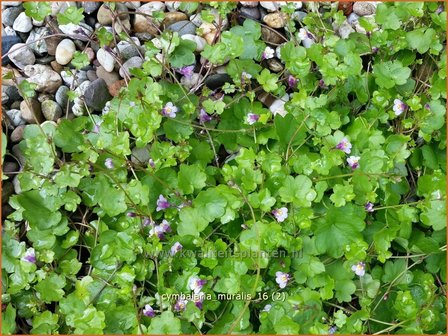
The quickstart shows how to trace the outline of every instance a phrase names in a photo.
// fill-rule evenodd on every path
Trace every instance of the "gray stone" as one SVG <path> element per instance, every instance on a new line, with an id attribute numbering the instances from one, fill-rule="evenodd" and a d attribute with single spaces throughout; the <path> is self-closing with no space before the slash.
<path id="1" fill-rule="evenodd" d="M 131 58 L 140 55 L 138 47 L 133 44 L 130 43 L 125 41 L 121 41 L 117 44 L 116 49 L 118 49 L 119 54 L 123 60 L 124 61 L 126 61 Z"/>
<path id="2" fill-rule="evenodd" d="M 21 117 L 21 111 L 17 109 L 13 109 L 6 111 L 6 114 L 10 120 L 12 125 L 15 126 L 24 125 L 25 123 L 25 122 Z"/>
<path id="3" fill-rule="evenodd" d="M 144 42 L 149 41 L 153 38 L 153 35 L 149 33 L 135 33 L 135 37 L 137 37 L 140 41 Z"/>
<path id="4" fill-rule="evenodd" d="M 107 102 L 112 99 L 112 97 L 109 92 L 106 82 L 100 78 L 91 83 L 87 88 L 84 94 L 84 100 L 87 106 L 97 111 L 101 111 L 104 107 Z"/>
<path id="5" fill-rule="evenodd" d="M 347 39 L 351 33 L 355 32 L 355 31 L 350 24 L 346 21 L 344 21 L 340 27 L 339 25 L 338 31 L 337 29 L 339 36 L 343 39 Z"/>
<path id="6" fill-rule="evenodd" d="M 84 9 L 85 13 L 90 14 L 94 12 L 99 8 L 101 4 L 98 2 L 92 2 L 88 1 L 90 2 L 81 2 L 81 4 Z"/>
<path id="7" fill-rule="evenodd" d="M 227 74 L 215 74 L 208 76 L 205 81 L 205 85 L 209 88 L 213 90 L 214 90 L 223 86 L 226 82 L 228 83 L 232 83 L 232 81 L 231 77 Z"/>
<path id="8" fill-rule="evenodd" d="M 37 92 L 55 93 L 59 86 L 63 83 L 60 75 L 49 67 L 50 66 L 35 64 L 37 65 L 27 65 L 24 69 L 25 75 L 29 77 L 27 80 L 32 83 L 37 84 Z"/>
<path id="9" fill-rule="evenodd" d="M 130 76 L 129 71 L 129 69 L 134 68 L 139 68 L 143 64 L 143 60 L 139 57 L 132 57 L 123 64 L 119 71 L 120 76 L 124 78 L 126 76 Z"/>
<path id="10" fill-rule="evenodd" d="M 255 20 L 259 20 L 261 16 L 259 8 L 255 7 L 241 7 L 240 10 L 240 14 L 243 18 L 247 18 Z"/>
<path id="11" fill-rule="evenodd" d="M 12 86 L 2 85 L 2 92 L 3 92 L 7 95 L 8 99 L 8 102 L 6 103 L 11 103 L 15 101 L 21 100 L 21 97 L 18 90 L 16 86 Z"/>
<path id="12" fill-rule="evenodd" d="M 69 101 L 68 98 L 68 92 L 71 90 L 66 86 L 60 86 L 56 92 L 55 95 L 55 100 L 64 110 L 67 105 Z"/>
<path id="13" fill-rule="evenodd" d="M 131 161 L 135 164 L 139 164 L 146 163 L 149 161 L 150 157 L 150 146 L 145 146 L 147 147 L 140 148 L 134 147 L 131 152 Z"/>
<path id="14" fill-rule="evenodd" d="M 199 36 L 191 34 L 184 34 L 181 38 L 195 42 L 197 47 L 196 46 L 196 51 L 198 52 L 203 51 L 207 43 L 205 39 Z"/>
<path id="15" fill-rule="evenodd" d="M 19 6 L 15 7 L 10 7 L 5 9 L 2 13 L 2 23 L 7 26 L 13 26 L 14 22 L 21 12 L 23 12 L 23 10 L 22 6 Z"/>
<path id="16" fill-rule="evenodd" d="M 259 3 L 258 1 L 240 1 L 240 4 L 245 7 L 252 8 L 258 7 Z"/>
<path id="17" fill-rule="evenodd" d="M 64 25 L 60 25 L 59 28 L 63 33 L 74 39 L 78 39 L 82 41 L 87 41 L 89 40 L 89 36 L 93 33 L 93 29 L 89 26 L 86 24 L 81 22 L 79 25 L 76 25 L 71 23 Z"/>
<path id="18" fill-rule="evenodd" d="M 96 74 L 95 70 L 88 70 L 87 72 L 87 76 L 88 80 L 92 82 L 93 81 L 99 78 L 98 77 Z"/>
<path id="19" fill-rule="evenodd" d="M 39 27 L 41 28 L 36 28 L 31 31 L 29 36 L 26 42 L 33 51 L 38 55 L 43 55 L 47 53 L 48 51 L 46 39 L 44 37 L 48 35 L 50 30 L 46 27 Z"/>
<path id="20" fill-rule="evenodd" d="M 302 11 L 296 11 L 292 14 L 292 18 L 297 21 L 300 22 L 304 21 L 303 20 L 307 15 L 308 14 Z"/>
<path id="21" fill-rule="evenodd" d="M 34 124 L 43 122 L 44 120 L 41 110 L 41 106 L 37 99 L 32 98 L 27 100 L 23 100 L 20 104 L 21 115 L 22 119 L 26 121 L 27 123 Z"/>
<path id="22" fill-rule="evenodd" d="M 23 41 L 17 36 L 2 36 L 2 55 L 6 55 L 14 45 L 21 43 Z M 5 65 L 9 63 L 10 61 L 9 57 L 4 57 L 6 58 L 2 58 L 2 65 Z"/>
<path id="23" fill-rule="evenodd" d="M 3 165 L 3 171 L 7 176 L 11 176 L 12 175 L 8 173 L 10 173 L 17 172 L 19 169 L 19 165 L 14 161 L 5 161 Z"/>
<path id="24" fill-rule="evenodd" d="M 88 80 L 87 75 L 87 71 L 83 70 L 73 70 L 69 73 L 68 71 L 61 71 L 61 76 L 65 84 L 70 87 L 73 85 L 76 87 L 83 83 L 83 82 Z"/>
<path id="25" fill-rule="evenodd" d="M 33 27 L 31 18 L 26 15 L 25 12 L 21 12 L 14 21 L 13 25 L 13 29 L 18 32 L 27 33 L 31 31 L 32 27 Z"/>
<path id="26" fill-rule="evenodd" d="M 172 24 L 167 27 L 167 29 L 176 32 L 178 32 L 179 36 L 181 36 L 187 34 L 193 34 L 193 36 L 196 32 L 196 28 L 197 28 L 192 22 L 185 20 L 184 21 L 180 21 Z"/>
<path id="27" fill-rule="evenodd" d="M 62 116 L 62 111 L 61 106 L 56 102 L 51 100 L 47 100 L 43 102 L 41 106 L 42 110 L 42 114 L 43 114 L 46 120 L 56 121 L 58 119 Z"/>
<path id="28" fill-rule="evenodd" d="M 27 66 L 29 65 L 33 65 L 34 64 L 36 60 L 35 56 L 33 52 L 26 44 L 22 43 L 18 43 L 11 47 L 11 48 L 8 56 L 12 63 L 14 63 L 18 68 L 23 69 Z"/>
<path id="29" fill-rule="evenodd" d="M 353 12 L 360 16 L 363 16 L 375 14 L 376 10 L 376 3 L 372 2 L 361 2 L 357 1 L 359 2 L 355 2 L 353 6 Z"/>

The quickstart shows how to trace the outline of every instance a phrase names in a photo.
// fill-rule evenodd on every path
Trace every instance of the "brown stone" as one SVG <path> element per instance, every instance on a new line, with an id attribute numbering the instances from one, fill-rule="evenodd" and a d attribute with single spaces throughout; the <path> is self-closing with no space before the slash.
<path id="1" fill-rule="evenodd" d="M 100 67 L 97 67 L 96 74 L 98 78 L 102 78 L 106 83 L 108 85 L 110 85 L 114 83 L 120 79 L 119 75 L 115 72 L 107 72 L 102 66 L 98 66 Z"/>
<path id="2" fill-rule="evenodd" d="M 58 45 L 62 40 L 62 38 L 57 36 L 53 36 L 45 39 L 46 44 L 48 52 L 49 55 L 54 56 L 55 56 L 56 52 L 56 49 Z"/>
<path id="3" fill-rule="evenodd" d="M 61 73 L 61 72 L 64 68 L 64 66 L 59 64 L 57 61 L 54 61 L 50 62 L 50 64 L 53 70 L 57 72 L 57 73 Z"/>
<path id="4" fill-rule="evenodd" d="M 182 21 L 184 20 L 188 20 L 188 18 L 186 14 L 181 12 L 170 12 L 166 13 L 163 21 L 163 25 L 166 27 L 176 22 Z"/>
<path id="5" fill-rule="evenodd" d="M 39 123 L 40 123 L 44 121 L 45 120 L 42 114 L 41 109 L 40 103 L 35 99 L 32 98 L 27 101 L 25 100 L 20 103 L 20 109 L 22 113 L 21 115 L 22 119 L 26 121 L 27 123 L 34 124 L 36 123 L 36 118 Z"/>
<path id="6" fill-rule="evenodd" d="M 10 138 L 13 143 L 19 142 L 23 139 L 23 135 L 24 129 L 26 125 L 20 125 L 16 127 L 12 133 L 11 132 Z"/>
<path id="7" fill-rule="evenodd" d="M 281 28 L 285 27 L 286 23 L 287 23 L 288 15 L 282 12 L 275 12 L 264 16 L 263 20 L 269 27 L 278 29 Z"/>
<path id="8" fill-rule="evenodd" d="M 123 80 L 116 81 L 116 82 L 110 85 L 108 85 L 108 89 L 110 94 L 114 97 L 116 97 L 119 93 L 121 88 L 126 86 L 126 82 L 123 78 Z"/>
<path id="9" fill-rule="evenodd" d="M 262 32 L 262 39 L 266 42 L 271 43 L 269 44 L 279 45 L 287 41 L 286 39 L 282 38 L 282 35 L 278 32 L 274 30 L 267 27 L 262 26 L 261 28 Z"/>

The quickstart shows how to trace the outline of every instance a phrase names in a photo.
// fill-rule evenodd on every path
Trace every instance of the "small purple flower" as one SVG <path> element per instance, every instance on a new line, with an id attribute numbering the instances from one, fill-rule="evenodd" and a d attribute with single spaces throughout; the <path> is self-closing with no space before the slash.
<path id="1" fill-rule="evenodd" d="M 196 296 L 195 294 L 195 299 L 193 301 L 195 304 L 197 308 L 202 310 L 203 306 L 203 302 L 205 298 L 205 294 L 203 292 L 199 292 Z"/>
<path id="2" fill-rule="evenodd" d="M 186 66 L 176 70 L 177 71 L 181 74 L 190 79 L 194 72 L 195 65 L 189 65 L 191 66 Z"/>
<path id="3" fill-rule="evenodd" d="M 290 275 L 287 273 L 282 272 L 278 271 L 277 273 L 276 271 L 276 281 L 279 286 L 281 289 L 285 288 L 287 284 L 290 279 Z"/>
<path id="4" fill-rule="evenodd" d="M 269 312 L 271 310 L 272 306 L 271 304 L 267 304 L 261 311 L 262 312 Z"/>
<path id="5" fill-rule="evenodd" d="M 337 327 L 335 326 L 331 326 L 328 331 L 329 334 L 331 335 L 335 334 L 336 330 L 337 332 Z"/>
<path id="6" fill-rule="evenodd" d="M 129 217 L 133 218 L 137 216 L 138 215 L 134 212 L 127 212 L 126 216 Z"/>
<path id="7" fill-rule="evenodd" d="M 325 83 L 323 79 L 320 79 L 318 85 L 320 88 L 324 89 L 328 89 L 328 87 Z"/>
<path id="8" fill-rule="evenodd" d="M 268 46 L 264 49 L 264 50 L 262 54 L 261 60 L 269 59 L 273 58 L 275 53 L 274 49 L 273 49 Z"/>
<path id="9" fill-rule="evenodd" d="M 206 283 L 208 281 L 204 280 L 203 280 L 196 276 L 192 276 L 188 281 L 188 287 L 192 290 L 193 290 L 195 294 L 199 294 L 197 293 L 201 292 L 202 288 Z"/>
<path id="10" fill-rule="evenodd" d="M 159 197 L 157 201 L 157 206 L 156 211 L 160 211 L 169 208 L 171 205 L 163 195 L 159 195 Z"/>
<path id="11" fill-rule="evenodd" d="M 150 225 L 154 225 L 154 224 L 151 220 L 150 218 L 146 217 L 144 217 L 143 220 L 142 224 L 144 228 L 145 227 Z"/>
<path id="12" fill-rule="evenodd" d="M 143 310 L 143 315 L 149 317 L 154 317 L 155 315 L 154 309 L 148 304 L 146 304 Z"/>
<path id="13" fill-rule="evenodd" d="M 114 168 L 114 164 L 112 159 L 111 158 L 107 158 L 106 157 L 105 162 L 104 164 L 107 169 L 112 169 Z"/>
<path id="14" fill-rule="evenodd" d="M 365 275 L 365 266 L 364 262 L 358 262 L 358 263 L 352 266 L 351 268 L 354 273 L 355 271 L 355 274 L 361 277 Z"/>
<path id="15" fill-rule="evenodd" d="M 437 14 L 438 14 L 442 13 L 444 8 L 443 5 L 439 5 L 439 6 L 435 12 Z"/>
<path id="16" fill-rule="evenodd" d="M 163 220 L 161 224 L 160 225 L 160 226 L 162 229 L 164 233 L 168 233 L 172 231 L 172 230 L 168 221 L 167 220 Z"/>
<path id="17" fill-rule="evenodd" d="M 184 311 L 186 308 L 186 304 L 187 306 L 188 301 L 184 299 L 182 297 L 178 299 L 174 306 L 174 310 L 177 312 Z"/>
<path id="18" fill-rule="evenodd" d="M 155 163 L 153 159 L 151 157 L 148 162 L 149 166 L 154 169 L 155 167 Z"/>
<path id="19" fill-rule="evenodd" d="M 377 54 L 379 50 L 379 48 L 377 47 L 372 47 L 372 52 L 373 54 Z"/>
<path id="20" fill-rule="evenodd" d="M 170 251 L 171 255 L 174 255 L 183 249 L 183 247 L 179 242 L 175 242 L 173 246 L 171 247 Z"/>
<path id="21" fill-rule="evenodd" d="M 339 143 L 337 144 L 335 148 L 341 150 L 347 154 L 350 154 L 351 152 L 352 145 L 346 137 L 343 137 Z"/>
<path id="22" fill-rule="evenodd" d="M 289 87 L 291 88 L 295 88 L 297 84 L 298 80 L 294 76 L 290 75 L 289 75 L 287 80 L 288 82 Z"/>
<path id="23" fill-rule="evenodd" d="M 298 36 L 302 41 L 308 39 L 309 39 L 313 40 L 314 38 L 313 34 L 311 34 L 308 30 L 304 28 L 300 28 L 299 31 Z"/>
<path id="24" fill-rule="evenodd" d="M 429 103 L 426 103 L 424 106 L 425 109 L 430 110 L 430 106 Z"/>
<path id="25" fill-rule="evenodd" d="M 365 210 L 368 212 L 374 212 L 374 207 L 373 203 L 369 202 L 367 202 L 365 206 Z"/>
<path id="26" fill-rule="evenodd" d="M 246 122 L 250 125 L 252 125 L 258 121 L 260 117 L 258 114 L 250 113 L 248 113 L 246 120 Z"/>
<path id="27" fill-rule="evenodd" d="M 149 235 L 149 237 L 151 237 L 155 235 L 160 239 L 164 239 L 164 236 L 165 232 L 162 226 L 158 225 L 156 225 L 150 230 Z"/>
<path id="28" fill-rule="evenodd" d="M 283 222 L 288 216 L 288 209 L 285 207 L 281 207 L 283 208 L 274 209 L 272 212 L 272 213 L 278 222 Z"/>
<path id="29" fill-rule="evenodd" d="M 98 134 L 100 131 L 100 123 L 95 123 L 94 127 L 92 132 L 96 134 Z"/>
<path id="30" fill-rule="evenodd" d="M 35 251 L 34 248 L 28 248 L 25 253 L 21 259 L 23 261 L 25 261 L 31 263 L 36 263 Z"/>
<path id="31" fill-rule="evenodd" d="M 176 117 L 176 113 L 178 112 L 178 108 L 171 102 L 168 102 L 162 110 L 162 115 L 167 117 L 174 118 Z"/>
<path id="32" fill-rule="evenodd" d="M 199 121 L 202 123 L 208 122 L 212 120 L 213 119 L 212 116 L 211 116 L 203 109 L 201 109 L 199 113 Z"/>
<path id="33" fill-rule="evenodd" d="M 393 109 L 396 116 L 398 116 L 400 115 L 408 109 L 408 105 L 404 103 L 404 102 L 399 99 L 395 99 Z"/>
<path id="34" fill-rule="evenodd" d="M 359 163 L 360 157 L 358 156 L 351 156 L 347 158 L 347 164 L 353 169 L 357 169 L 359 167 Z"/>

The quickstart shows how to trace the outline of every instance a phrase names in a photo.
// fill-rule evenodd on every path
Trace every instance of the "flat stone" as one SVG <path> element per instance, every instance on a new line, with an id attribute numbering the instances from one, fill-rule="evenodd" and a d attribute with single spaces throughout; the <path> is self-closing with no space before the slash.
<path id="1" fill-rule="evenodd" d="M 16 44 L 10 48 L 9 55 L 8 55 L 11 62 L 15 64 L 18 68 L 23 69 L 27 66 L 29 65 L 33 65 L 34 64 L 36 60 L 35 56 L 33 52 L 26 44 L 22 43 L 18 43 Z"/>
<path id="2" fill-rule="evenodd" d="M 130 76 L 129 69 L 135 68 L 139 68 L 143 64 L 143 60 L 139 57 L 132 57 L 123 64 L 119 71 L 120 76 L 123 78 L 126 76 Z"/>
<path id="3" fill-rule="evenodd" d="M 22 119 L 31 124 L 35 124 L 37 118 L 37 122 L 40 123 L 44 121 L 44 119 L 41 110 L 41 105 L 36 99 L 32 98 L 25 101 L 24 99 L 20 104 L 20 110 L 22 114 L 21 115 Z"/>
<path id="4" fill-rule="evenodd" d="M 104 107 L 107 102 L 112 99 L 112 97 L 109 92 L 106 82 L 103 79 L 99 78 L 88 86 L 84 94 L 84 100 L 87 106 L 97 111 L 101 111 Z"/>
<path id="5" fill-rule="evenodd" d="M 18 6 L 16 7 L 9 7 L 2 11 L 2 23 L 7 26 L 13 26 L 14 22 L 21 12 L 23 12 L 23 10 L 22 6 Z"/>
<path id="6" fill-rule="evenodd" d="M 181 36 L 187 34 L 193 34 L 193 36 L 196 32 L 196 28 L 197 28 L 192 22 L 185 20 L 184 21 L 180 21 L 167 26 L 167 29 L 176 32 L 178 32 L 179 36 Z"/>
<path id="7" fill-rule="evenodd" d="M 59 87 L 62 83 L 62 79 L 60 75 L 48 66 L 35 64 L 37 65 L 29 65 L 25 66 L 24 71 L 25 75 L 29 77 L 27 80 L 32 83 L 38 84 L 36 90 L 40 92 L 54 93 Z"/>

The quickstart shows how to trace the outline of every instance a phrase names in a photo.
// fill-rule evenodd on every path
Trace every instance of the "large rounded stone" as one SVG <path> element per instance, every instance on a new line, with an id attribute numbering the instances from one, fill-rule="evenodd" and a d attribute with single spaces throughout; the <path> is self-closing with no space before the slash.
<path id="1" fill-rule="evenodd" d="M 15 64 L 18 68 L 23 69 L 28 65 L 32 65 L 34 64 L 36 60 L 35 56 L 33 52 L 26 44 L 22 43 L 18 43 L 11 47 L 11 48 L 8 55 L 11 62 Z"/>
<path id="2" fill-rule="evenodd" d="M 56 60 L 59 64 L 64 65 L 68 64 L 71 61 L 76 50 L 76 47 L 73 41 L 69 39 L 63 39 L 58 45 L 56 49 L 56 55 L 55 53 Z"/>
<path id="3" fill-rule="evenodd" d="M 100 78 L 90 84 L 87 88 L 84 94 L 84 100 L 87 106 L 97 111 L 101 111 L 104 107 L 107 102 L 112 99 L 112 97 L 109 92 L 106 82 Z"/>
<path id="4" fill-rule="evenodd" d="M 55 121 L 61 117 L 62 115 L 62 110 L 58 103 L 54 101 L 50 100 L 46 100 L 41 104 L 42 113 L 46 120 Z"/>
<path id="5" fill-rule="evenodd" d="M 32 21 L 31 18 L 26 15 L 25 12 L 21 12 L 14 21 L 13 25 L 13 29 L 18 32 L 26 33 L 30 32 L 33 27 Z"/>
<path id="6" fill-rule="evenodd" d="M 187 34 L 193 34 L 193 36 L 196 32 L 196 28 L 197 28 L 192 22 L 185 20 L 184 21 L 180 21 L 167 26 L 167 29 L 176 32 L 178 32 L 179 36 L 181 36 Z"/>
<path id="7" fill-rule="evenodd" d="M 32 99 L 25 100 L 20 103 L 20 109 L 22 114 L 21 115 L 22 119 L 31 124 L 35 124 L 37 119 L 38 124 L 44 121 L 43 114 L 42 116 L 41 110 L 41 106 L 39 102 L 35 99 L 31 98 Z"/>
<path id="8" fill-rule="evenodd" d="M 37 65 L 29 65 L 25 66 L 24 71 L 25 75 L 29 77 L 27 80 L 32 83 L 36 83 L 37 87 L 36 91 L 40 92 L 53 93 L 60 87 L 62 83 L 62 79 L 60 75 L 48 66 L 35 64 Z"/>

